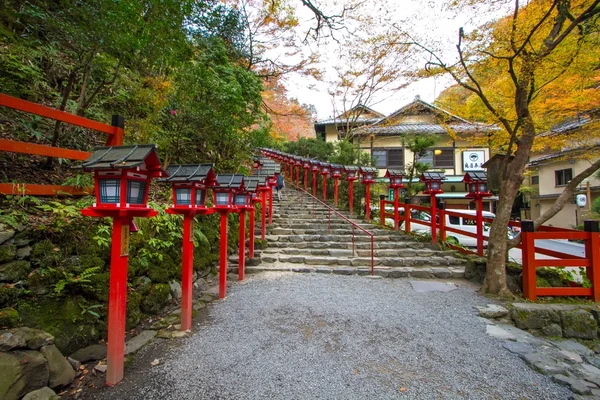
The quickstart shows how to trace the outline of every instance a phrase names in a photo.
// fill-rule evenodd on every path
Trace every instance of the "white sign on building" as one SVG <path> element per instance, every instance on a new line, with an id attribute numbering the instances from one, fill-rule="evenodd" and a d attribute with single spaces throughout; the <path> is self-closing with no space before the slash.
<path id="1" fill-rule="evenodd" d="M 485 163 L 485 150 L 468 150 L 462 152 L 463 160 L 463 171 L 476 171 L 485 169 L 481 166 Z"/>

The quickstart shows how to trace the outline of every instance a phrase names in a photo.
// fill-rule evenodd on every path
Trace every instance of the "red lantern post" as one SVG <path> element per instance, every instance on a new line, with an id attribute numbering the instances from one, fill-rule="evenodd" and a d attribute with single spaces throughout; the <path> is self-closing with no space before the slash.
<path id="1" fill-rule="evenodd" d="M 377 169 L 374 167 L 359 167 L 359 170 L 362 176 L 362 180 L 361 183 L 365 185 L 365 199 L 366 207 L 365 218 L 368 222 L 370 219 L 370 185 L 375 182 L 375 174 L 377 173 Z"/>
<path id="2" fill-rule="evenodd" d="M 437 230 L 436 213 L 437 209 L 436 198 L 436 194 L 443 193 L 443 191 L 441 188 L 442 180 L 446 179 L 444 173 L 440 172 L 424 172 L 420 178 L 420 182 L 424 182 L 426 186 L 426 190 L 422 193 L 429 194 L 431 199 L 431 226 L 432 244 L 437 244 Z"/>
<path id="3" fill-rule="evenodd" d="M 346 181 L 348 182 L 349 188 L 349 209 L 351 215 L 353 211 L 353 184 L 358 178 L 357 173 L 358 175 L 358 170 L 359 168 L 355 166 L 344 166 L 344 170 L 346 173 Z"/>
<path id="4" fill-rule="evenodd" d="M 323 177 L 323 200 L 326 201 L 327 199 L 327 190 L 326 192 L 327 186 L 327 177 L 330 173 L 331 167 L 331 163 L 321 162 L 320 165 L 320 170 Z"/>
<path id="5" fill-rule="evenodd" d="M 319 171 L 320 162 L 316 160 L 312 160 L 310 161 L 311 165 L 312 176 L 313 186 L 313 196 L 317 197 L 317 175 Z"/>
<path id="6" fill-rule="evenodd" d="M 403 170 L 389 169 L 386 172 L 385 177 L 389 179 L 389 188 L 394 189 L 394 229 L 397 230 L 399 229 L 399 213 L 398 209 L 399 197 L 399 189 L 404 188 L 403 182 L 404 172 Z"/>
<path id="7" fill-rule="evenodd" d="M 214 194 L 214 203 L 213 207 L 215 211 L 220 213 L 220 258 L 219 281 L 219 298 L 222 299 L 226 297 L 227 274 L 227 233 L 228 227 L 227 222 L 227 214 L 239 211 L 234 203 L 234 195 L 244 190 L 244 179 L 243 175 L 238 175 L 228 174 L 226 175 L 217 175 L 216 179 L 216 183 L 213 190 Z"/>
<path id="8" fill-rule="evenodd" d="M 85 170 L 94 172 L 96 202 L 91 207 L 81 210 L 82 215 L 93 217 L 113 217 L 109 287 L 107 362 L 106 384 L 110 386 L 117 384 L 123 379 L 127 285 L 128 253 L 130 227 L 133 223 L 133 217 L 154 217 L 158 212 L 146 206 L 151 178 L 161 177 L 164 173 L 157 155 L 155 145 L 139 145 L 137 146 L 118 146 L 97 148 L 81 167 Z"/>
<path id="9" fill-rule="evenodd" d="M 166 213 L 183 215 L 184 221 L 182 241 L 182 277 L 181 284 L 182 288 L 181 311 L 181 331 L 191 330 L 192 308 L 193 245 L 194 239 L 193 224 L 195 215 L 209 215 L 213 210 L 206 207 L 206 197 L 207 189 L 214 184 L 216 178 L 213 169 L 213 164 L 201 164 L 199 165 L 171 165 L 167 171 L 167 178 L 160 180 L 164 182 L 171 183 L 173 192 L 173 206 L 167 209 Z"/>
<path id="10" fill-rule="evenodd" d="M 337 208 L 338 205 L 338 189 L 339 179 L 341 176 L 341 172 L 343 168 L 343 166 L 338 164 L 331 164 L 331 169 L 332 173 L 331 175 L 334 180 L 334 203 Z"/>
<path id="11" fill-rule="evenodd" d="M 479 256 L 483 256 L 484 247 L 483 232 L 483 204 L 482 199 L 485 197 L 491 197 L 492 193 L 488 192 L 487 187 L 487 173 L 484 171 L 475 171 L 471 172 L 467 172 L 462 181 L 467 185 L 469 193 L 464 197 L 472 199 L 476 202 L 476 219 L 477 241 L 477 253 Z"/>
<path id="12" fill-rule="evenodd" d="M 311 161 L 307 159 L 303 159 L 302 164 L 302 166 L 304 170 L 304 189 L 307 190 L 308 190 L 308 172 L 311 167 L 310 162 Z"/>

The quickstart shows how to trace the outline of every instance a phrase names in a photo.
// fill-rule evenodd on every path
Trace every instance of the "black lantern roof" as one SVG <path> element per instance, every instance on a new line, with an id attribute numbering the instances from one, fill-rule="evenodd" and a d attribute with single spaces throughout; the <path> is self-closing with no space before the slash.
<path id="1" fill-rule="evenodd" d="M 252 176 L 248 177 L 244 177 L 245 190 L 248 192 L 255 192 L 257 189 L 260 183 L 262 177 L 263 187 L 265 181 L 264 177 Z"/>
<path id="2" fill-rule="evenodd" d="M 217 175 L 216 180 L 215 189 L 224 189 L 228 188 L 235 189 L 244 189 L 244 176 L 237 174 L 225 174 L 221 175 Z"/>
<path id="3" fill-rule="evenodd" d="M 388 169 L 386 172 L 385 177 L 390 178 L 390 177 L 394 177 L 405 176 L 405 171 L 400 169 Z"/>
<path id="4" fill-rule="evenodd" d="M 146 145 L 120 146 L 109 146 L 96 148 L 90 157 L 80 166 L 85 170 L 103 170 L 140 168 L 150 172 L 157 171 L 158 176 L 164 174 L 156 151 L 156 147 L 153 143 Z"/>
<path id="5" fill-rule="evenodd" d="M 435 172 L 423 172 L 420 178 L 420 182 L 432 180 L 437 180 L 441 181 L 442 180 L 446 180 L 445 174 L 442 172 L 437 172 L 433 171 Z"/>
<path id="6" fill-rule="evenodd" d="M 331 169 L 336 170 L 341 170 L 345 168 L 340 164 L 333 164 L 333 163 L 330 165 Z"/>
<path id="7" fill-rule="evenodd" d="M 482 181 L 486 182 L 487 180 L 487 172 L 483 171 L 472 171 L 466 173 L 463 179 L 463 182 L 467 183 L 474 182 L 482 182 Z"/>
<path id="8" fill-rule="evenodd" d="M 368 167 L 360 166 L 359 169 L 361 173 L 373 173 L 377 172 L 377 168 L 373 167 Z"/>
<path id="9" fill-rule="evenodd" d="M 255 170 L 253 174 L 256 176 L 271 177 L 275 175 L 275 170 L 276 169 L 268 167 L 270 168 L 263 168 L 260 170 Z"/>
<path id="10" fill-rule="evenodd" d="M 331 168 L 331 164 L 328 162 L 319 162 L 319 166 L 323 168 Z"/>
<path id="11" fill-rule="evenodd" d="M 210 186 L 215 183 L 216 176 L 213 169 L 214 164 L 190 164 L 186 165 L 172 165 L 167 168 L 167 178 L 160 179 L 160 182 L 200 182 Z"/>
<path id="12" fill-rule="evenodd" d="M 343 167 L 345 171 L 358 171 L 359 169 L 359 167 L 357 166 L 345 166 Z"/>

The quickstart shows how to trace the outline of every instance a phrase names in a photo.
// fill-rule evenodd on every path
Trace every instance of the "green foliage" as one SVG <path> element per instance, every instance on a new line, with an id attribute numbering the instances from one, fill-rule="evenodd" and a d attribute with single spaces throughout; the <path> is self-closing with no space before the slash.
<path id="1" fill-rule="evenodd" d="M 374 165 L 369 154 L 360 150 L 358 146 L 345 139 L 336 142 L 335 141 L 333 155 L 328 159 L 333 163 L 344 165 L 358 165 L 365 166 Z"/>
<path id="2" fill-rule="evenodd" d="M 72 186 L 79 188 L 89 188 L 94 186 L 94 181 L 92 175 L 87 173 L 85 174 L 76 174 L 75 176 L 68 179 L 63 182 L 63 185 Z"/>
<path id="3" fill-rule="evenodd" d="M 94 310 L 98 310 L 105 306 L 101 305 L 103 304 L 97 304 L 89 306 L 79 303 L 79 306 L 82 308 L 81 315 L 87 314 L 86 313 L 91 315 L 96 318 L 100 320 L 101 316 L 97 311 Z"/>
<path id="4" fill-rule="evenodd" d="M 406 197 L 410 198 L 425 188 L 422 184 L 412 182 L 413 178 L 420 176 L 424 172 L 431 168 L 431 164 L 420 162 L 418 160 L 429 152 L 431 147 L 440 139 L 434 135 L 424 134 L 419 135 L 403 136 L 402 140 L 403 140 L 404 147 L 412 152 L 413 156 L 412 162 L 406 164 L 405 170 L 407 179 L 406 180 Z"/>
<path id="5" fill-rule="evenodd" d="M 56 296 L 60 297 L 66 294 L 67 290 L 72 293 L 77 292 L 78 288 L 88 286 L 86 287 L 90 287 L 92 282 L 91 278 L 102 269 L 99 267 L 93 267 L 85 270 L 79 275 L 75 275 L 71 272 L 62 270 L 63 278 L 56 283 L 54 287 L 53 291 Z"/>
<path id="6" fill-rule="evenodd" d="M 597 213 L 595 214 L 600 214 L 600 196 L 593 201 L 591 208 L 592 212 Z"/>
<path id="7" fill-rule="evenodd" d="M 295 142 L 286 142 L 284 145 L 284 151 L 288 153 L 304 157 L 313 158 L 324 161 L 327 161 L 334 152 L 334 147 L 332 143 L 313 138 L 301 138 Z"/>

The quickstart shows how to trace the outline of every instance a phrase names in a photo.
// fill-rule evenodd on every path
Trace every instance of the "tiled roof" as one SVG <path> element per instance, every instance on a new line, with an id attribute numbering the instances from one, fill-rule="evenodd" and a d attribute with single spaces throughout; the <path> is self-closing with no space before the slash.
<path id="1" fill-rule="evenodd" d="M 442 172 L 433 171 L 429 172 L 426 172 L 422 173 L 420 180 L 420 181 L 429 180 L 445 180 L 446 178 L 444 173 Z"/>
<path id="2" fill-rule="evenodd" d="M 156 153 L 156 146 L 152 144 L 147 145 L 121 146 L 112 146 L 96 148 L 90 157 L 81 165 L 84 170 L 113 169 L 126 169 L 138 167 L 144 163 L 146 159 L 152 155 L 158 161 Z"/>
<path id="3" fill-rule="evenodd" d="M 475 133 L 484 132 L 498 129 L 494 127 L 492 128 L 486 125 L 469 123 L 451 124 L 445 126 L 441 124 L 419 123 L 402 123 L 402 124 L 387 126 L 376 126 L 364 127 L 355 131 L 355 135 L 369 135 L 373 134 L 379 136 L 389 136 L 403 134 L 443 134 L 448 133 L 448 128 L 449 128 L 458 133 Z"/>
<path id="4" fill-rule="evenodd" d="M 237 174 L 224 174 L 216 176 L 216 189 L 223 188 L 231 188 L 238 189 L 244 187 L 244 176 Z"/>
<path id="5" fill-rule="evenodd" d="M 167 168 L 167 178 L 161 179 L 160 182 L 202 182 L 206 180 L 213 181 L 215 180 L 215 175 L 213 170 L 214 164 L 197 164 L 193 165 L 172 165 Z"/>
<path id="6" fill-rule="evenodd" d="M 399 176 L 403 176 L 405 175 L 405 171 L 401 169 L 387 169 L 385 176 L 388 177 L 395 176 L 393 177 Z"/>
<path id="7" fill-rule="evenodd" d="M 465 182 L 467 181 L 474 182 L 483 181 L 487 181 L 487 172 L 483 171 L 470 171 L 466 173 Z"/>

